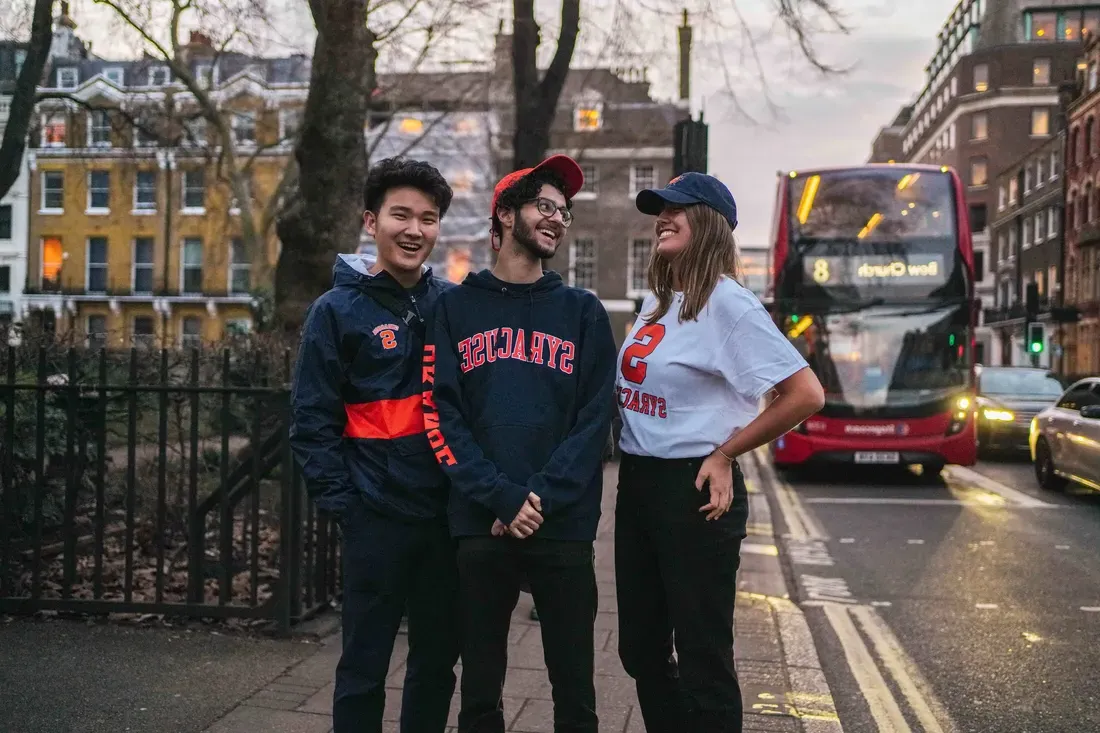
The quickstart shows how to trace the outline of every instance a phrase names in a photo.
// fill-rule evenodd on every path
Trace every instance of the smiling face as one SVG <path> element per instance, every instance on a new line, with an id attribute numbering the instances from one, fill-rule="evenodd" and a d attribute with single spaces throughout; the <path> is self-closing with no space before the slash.
<path id="1" fill-rule="evenodd" d="M 540 212 L 536 202 L 532 201 L 523 205 L 518 212 L 506 211 L 501 213 L 501 221 L 507 227 L 511 223 L 511 232 L 516 245 L 535 257 L 544 260 L 552 259 L 562 241 L 566 230 L 560 211 L 555 210 L 553 216 L 547 217 Z M 566 208 L 566 199 L 563 193 L 553 185 L 543 184 L 537 197 L 553 202 L 556 208 Z"/>
<path id="2" fill-rule="evenodd" d="M 392 189 L 386 193 L 377 213 L 367 210 L 364 215 L 364 224 L 367 231 L 376 241 L 378 252 L 378 265 L 404 284 L 407 279 L 414 283 L 419 279 L 421 268 L 432 252 L 439 234 L 440 211 L 438 205 L 425 193 L 417 188 L 405 186 Z"/>
<path id="3" fill-rule="evenodd" d="M 667 260 L 673 260 L 687 248 L 691 240 L 691 229 L 685 209 L 668 205 L 657 218 L 655 224 L 655 231 L 657 242 L 657 254 Z"/>

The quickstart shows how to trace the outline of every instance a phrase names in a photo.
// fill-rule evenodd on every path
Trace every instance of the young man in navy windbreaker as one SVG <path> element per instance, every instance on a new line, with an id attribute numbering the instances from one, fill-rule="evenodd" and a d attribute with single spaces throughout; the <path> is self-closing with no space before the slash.
<path id="1" fill-rule="evenodd" d="M 452 483 L 449 511 L 451 532 L 457 538 L 463 629 L 460 733 L 504 731 L 501 693 L 506 671 L 509 622 L 525 576 L 539 611 L 547 667 L 552 681 L 556 732 L 597 732 L 593 672 L 593 640 L 597 601 L 593 551 L 602 495 L 602 460 L 612 418 L 616 349 L 608 317 L 598 298 L 586 290 L 565 286 L 557 273 L 542 268 L 557 250 L 571 222 L 570 201 L 584 183 L 579 166 L 566 156 L 554 156 L 535 167 L 507 175 L 495 188 L 492 210 L 494 249 L 499 244 L 499 259 L 492 270 L 474 274 L 439 297 L 433 341 L 425 350 L 425 414 L 429 441 Z"/>
<path id="2" fill-rule="evenodd" d="M 435 245 L 441 220 L 451 203 L 452 191 L 437 169 L 424 162 L 388 158 L 371 167 L 366 184 L 364 224 L 377 243 L 378 257 L 374 264 L 356 255 L 341 255 L 334 268 L 334 287 L 311 305 L 304 328 L 294 380 L 291 443 L 311 495 L 320 509 L 337 517 L 343 532 L 343 653 L 337 668 L 333 710 L 334 733 L 381 733 L 389 661 L 404 611 L 408 608 L 409 652 L 401 712 L 402 733 L 443 733 L 454 688 L 459 639 L 455 623 L 457 582 L 454 547 L 446 522 L 447 483 L 425 436 L 421 367 L 425 329 L 431 329 L 433 307 L 446 285 L 423 266 Z"/>

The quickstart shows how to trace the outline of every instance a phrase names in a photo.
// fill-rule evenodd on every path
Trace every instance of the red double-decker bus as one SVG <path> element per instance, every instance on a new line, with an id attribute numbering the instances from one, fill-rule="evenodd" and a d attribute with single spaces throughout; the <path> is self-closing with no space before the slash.
<path id="1" fill-rule="evenodd" d="M 864 464 L 921 465 L 925 475 L 937 475 L 946 464 L 974 465 L 977 457 L 973 402 L 974 360 L 973 252 L 963 186 L 956 172 L 946 167 L 890 164 L 791 172 L 780 175 L 771 261 L 773 272 L 766 299 L 778 325 L 802 353 L 825 387 L 826 403 L 820 412 L 771 444 L 775 465 L 786 468 L 814 461 Z"/>

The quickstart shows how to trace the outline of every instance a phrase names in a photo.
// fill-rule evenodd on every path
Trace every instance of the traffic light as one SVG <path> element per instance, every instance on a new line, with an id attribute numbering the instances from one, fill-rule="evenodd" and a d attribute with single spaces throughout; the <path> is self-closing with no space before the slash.
<path id="1" fill-rule="evenodd" d="M 1029 323 L 1027 333 L 1027 349 L 1029 354 L 1039 354 L 1043 352 L 1044 348 L 1044 325 L 1040 323 Z"/>
<path id="2" fill-rule="evenodd" d="M 1037 317 L 1039 310 L 1039 297 L 1038 286 L 1036 282 L 1031 282 L 1027 284 L 1025 294 L 1025 309 L 1027 320 L 1033 320 Z"/>

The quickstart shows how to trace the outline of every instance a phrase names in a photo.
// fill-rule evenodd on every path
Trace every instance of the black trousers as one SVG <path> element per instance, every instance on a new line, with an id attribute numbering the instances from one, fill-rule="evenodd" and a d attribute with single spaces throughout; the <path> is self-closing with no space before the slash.
<path id="1" fill-rule="evenodd" d="M 344 648 L 337 667 L 333 711 L 334 733 L 382 733 L 386 680 L 395 640 L 407 607 L 409 648 L 400 719 L 401 733 L 444 733 L 456 679 L 454 669 L 460 652 L 460 633 L 457 622 L 457 572 L 455 546 L 445 523 L 405 523 L 386 517 L 358 504 L 342 519 L 344 586 L 342 614 Z"/>
<path id="2" fill-rule="evenodd" d="M 619 626 L 619 656 L 628 674 L 635 680 L 644 723 L 649 733 L 729 733 L 742 731 L 742 698 L 733 660 L 733 620 L 740 543 L 746 535 L 748 504 L 744 479 L 737 464 L 732 464 L 734 499 L 730 511 L 710 523 L 698 509 L 709 501 L 709 491 L 698 491 L 694 484 L 703 459 L 665 460 L 622 455 L 616 508 L 615 557 Z"/>
<path id="3" fill-rule="evenodd" d="M 526 577 L 539 612 L 544 653 L 552 689 L 555 733 L 598 733 L 594 684 L 594 625 L 597 609 L 597 593 L 592 542 L 541 540 L 536 535 L 522 540 L 508 537 L 472 537 L 459 539 L 458 558 L 463 627 L 460 733 L 504 733 L 503 699 L 510 620 L 520 593 L 521 579 Z"/>

